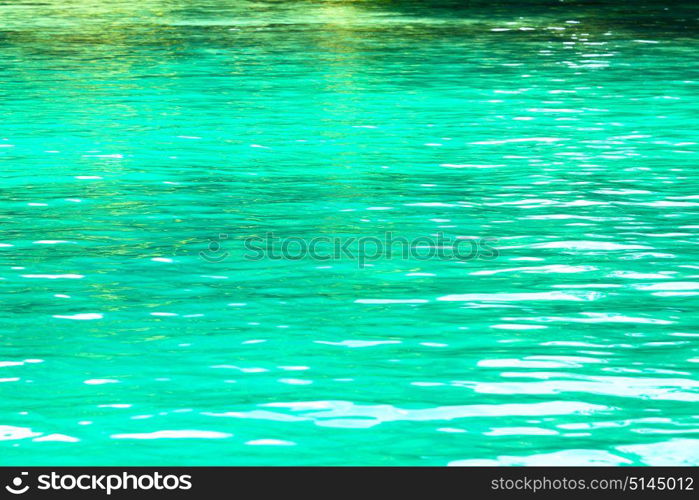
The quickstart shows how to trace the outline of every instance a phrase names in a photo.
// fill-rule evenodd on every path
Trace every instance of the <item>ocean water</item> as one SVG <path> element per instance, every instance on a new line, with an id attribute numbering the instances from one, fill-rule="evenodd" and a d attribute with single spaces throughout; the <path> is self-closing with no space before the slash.
<path id="1" fill-rule="evenodd" d="M 699 260 L 698 249 L 699 13 L 693 2 L 522 2 L 154 0 L 6 0 L 0 6 L 0 465 L 441 465 L 478 464 L 533 465 L 699 465 Z M 376 241 L 389 237 L 410 240 L 422 254 L 378 251 Z M 354 255 L 322 253 L 340 241 L 359 245 Z M 428 254 L 457 245 L 477 250 L 461 256 Z M 313 254 L 300 251 L 315 238 L 322 242 Z M 283 257 L 266 250 L 269 242 L 287 249 Z"/>

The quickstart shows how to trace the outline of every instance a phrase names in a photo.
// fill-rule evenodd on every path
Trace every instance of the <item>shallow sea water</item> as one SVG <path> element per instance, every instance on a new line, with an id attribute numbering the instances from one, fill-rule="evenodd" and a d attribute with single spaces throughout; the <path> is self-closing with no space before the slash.
<path id="1" fill-rule="evenodd" d="M 194 464 L 297 465 L 596 464 L 699 464 L 699 291 L 697 162 L 699 118 L 698 11 L 690 2 L 641 2 L 633 6 L 564 2 L 469 3 L 375 1 L 111 0 L 0 1 L 0 464 Z M 383 236 L 388 231 L 396 237 L 488 238 L 498 257 L 461 260 L 408 258 L 255 260 L 244 258 L 243 238 L 271 233 L 284 238 Z"/>

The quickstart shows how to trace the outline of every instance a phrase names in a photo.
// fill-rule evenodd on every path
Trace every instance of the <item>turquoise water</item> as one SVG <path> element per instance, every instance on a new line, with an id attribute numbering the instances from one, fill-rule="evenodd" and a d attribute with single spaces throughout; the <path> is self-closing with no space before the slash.
<path id="1" fill-rule="evenodd" d="M 697 9 L 688 1 L 609 6 L 569 2 L 470 3 L 365 1 L 109 0 L 0 1 L 0 188 L 0 464 L 112 464 L 381 465 L 516 464 L 699 464 L 699 341 L 698 178 L 699 81 Z M 243 239 L 272 233 L 281 238 L 385 236 L 412 238 L 437 236 L 493 246 L 498 254 L 467 259 L 417 258 L 247 259 Z"/>

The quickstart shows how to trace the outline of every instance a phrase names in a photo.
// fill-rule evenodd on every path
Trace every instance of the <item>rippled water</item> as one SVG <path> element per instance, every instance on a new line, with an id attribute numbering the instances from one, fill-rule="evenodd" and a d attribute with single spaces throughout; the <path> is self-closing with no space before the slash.
<path id="1" fill-rule="evenodd" d="M 459 5 L 442 2 L 153 0 L 96 2 L 72 0 L 0 1 L 1 196 L 0 201 L 0 463 L 5 464 L 675 464 L 699 464 L 699 350 L 699 262 L 697 258 L 698 13 L 692 2 L 643 2 L 617 7 L 541 1 Z M 241 238 L 272 233 L 281 237 L 382 236 L 389 230 L 396 237 L 492 238 L 499 256 L 466 260 L 378 258 L 361 265 L 354 259 L 246 260 Z"/>

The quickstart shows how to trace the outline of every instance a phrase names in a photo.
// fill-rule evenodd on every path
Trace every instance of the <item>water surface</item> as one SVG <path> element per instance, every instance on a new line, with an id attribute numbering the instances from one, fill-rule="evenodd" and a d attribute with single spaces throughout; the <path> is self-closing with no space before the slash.
<path id="1" fill-rule="evenodd" d="M 100 3 L 74 0 L 0 1 L 0 288 L 0 464 L 192 464 L 355 465 L 538 464 L 699 465 L 699 351 L 699 291 L 697 163 L 699 116 L 698 12 L 691 2 L 641 2 L 635 6 L 545 1 L 486 3 L 343 1 L 118 0 Z M 404 237 L 495 238 L 498 257 L 464 260 L 379 258 L 361 265 L 354 259 L 245 260 L 241 238 L 271 233 L 284 238 L 382 236 L 387 232 Z"/>

